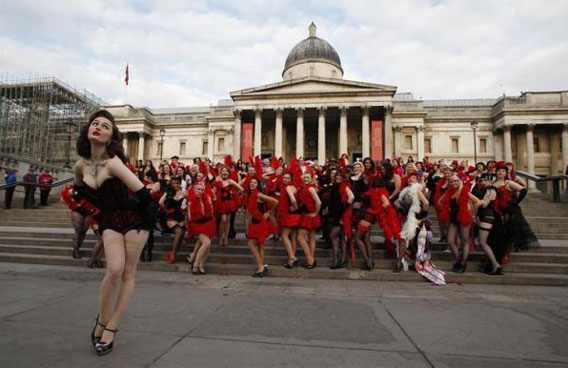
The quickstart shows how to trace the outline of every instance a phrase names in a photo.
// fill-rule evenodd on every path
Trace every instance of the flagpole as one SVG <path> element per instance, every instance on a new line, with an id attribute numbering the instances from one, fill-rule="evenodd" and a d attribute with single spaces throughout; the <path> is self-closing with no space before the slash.
<path id="1" fill-rule="evenodd" d="M 124 101 L 125 106 L 127 103 L 127 95 L 129 80 L 129 61 L 127 61 L 127 66 L 125 72 L 125 84 Z"/>

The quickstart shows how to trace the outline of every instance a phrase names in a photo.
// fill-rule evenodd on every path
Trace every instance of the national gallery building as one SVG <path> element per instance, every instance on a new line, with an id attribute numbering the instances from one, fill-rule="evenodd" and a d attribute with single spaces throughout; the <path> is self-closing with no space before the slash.
<path id="1" fill-rule="evenodd" d="M 412 156 L 419 161 L 426 156 L 433 160 L 441 158 L 474 160 L 474 153 L 479 161 L 492 159 L 513 161 L 518 168 L 540 176 L 561 173 L 568 163 L 568 91 L 525 92 L 518 96 L 503 96 L 498 98 L 431 100 L 416 99 L 411 93 L 399 93 L 396 86 L 342 79 L 344 72 L 338 52 L 327 42 L 316 35 L 316 26 L 312 23 L 309 28 L 309 36 L 294 46 L 286 58 L 282 74 L 282 81 L 230 92 L 230 100 L 221 100 L 215 106 L 161 109 L 136 108 L 129 105 L 107 107 L 116 117 L 120 130 L 126 133 L 124 144 L 131 160 L 149 158 L 155 161 L 177 155 L 182 162 L 202 155 L 219 162 L 228 154 L 245 159 L 254 155 L 283 157 L 287 160 L 294 156 L 314 159 L 321 163 L 347 152 L 351 160 L 369 156 L 375 159 Z"/>

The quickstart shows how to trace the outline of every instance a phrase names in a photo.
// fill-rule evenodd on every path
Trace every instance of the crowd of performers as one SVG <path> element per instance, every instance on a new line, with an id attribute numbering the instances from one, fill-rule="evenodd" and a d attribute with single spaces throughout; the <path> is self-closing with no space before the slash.
<path id="1" fill-rule="evenodd" d="M 444 275 L 430 260 L 433 236 L 430 222 L 435 213 L 441 232 L 440 242 L 446 242 L 454 260 L 453 271 L 461 273 L 466 271 L 469 254 L 477 245 L 484 251 L 486 259 L 480 271 L 493 275 L 503 275 L 502 265 L 508 263 L 511 251 L 528 249 L 539 244 L 523 216 L 519 204 L 528 193 L 523 179 L 515 176 L 513 165 L 505 162 L 480 162 L 473 167 L 464 162 L 413 162 L 412 158 L 401 164 L 399 159 L 375 162 L 369 158 L 351 164 L 345 155 L 322 166 L 294 158 L 287 164 L 281 159 L 250 158 L 249 162 L 235 161 L 228 155 L 222 163 L 214 165 L 203 159 L 187 167 L 175 157 L 155 168 L 151 160 L 139 161 L 130 168 L 149 190 L 151 199 L 159 204 L 158 229 L 173 234 L 173 244 L 168 256 L 168 263 L 176 263 L 178 250 L 185 240 L 195 243 L 188 260 L 194 274 L 205 274 L 205 266 L 213 238 L 218 236 L 218 244 L 224 248 L 235 237 L 234 222 L 237 211 L 245 211 L 246 238 L 257 265 L 255 277 L 265 276 L 269 271 L 264 259 L 264 246 L 268 238 L 281 239 L 288 255 L 287 269 L 298 267 L 297 249 L 299 245 L 306 259 L 305 268 L 316 268 L 316 230 L 321 229 L 323 238 L 328 241 L 332 250 L 331 268 L 336 269 L 358 264 L 363 271 L 376 268 L 370 229 L 376 224 L 381 228 L 387 252 L 396 254 L 395 273 L 411 266 L 433 282 L 443 283 Z M 79 247 L 90 224 L 97 234 L 96 208 L 84 200 L 75 203 L 71 195 L 73 188 L 68 188 L 62 196 L 73 212 L 72 219 L 76 232 L 72 257 L 80 258 Z M 151 261 L 154 240 L 152 231 L 141 255 L 141 261 Z M 89 263 L 90 267 L 101 267 L 102 246 L 99 241 Z"/>

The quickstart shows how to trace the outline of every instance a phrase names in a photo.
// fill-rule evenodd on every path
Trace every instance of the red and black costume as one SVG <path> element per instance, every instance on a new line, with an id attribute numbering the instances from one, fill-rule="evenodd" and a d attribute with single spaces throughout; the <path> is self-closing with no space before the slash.
<path id="1" fill-rule="evenodd" d="M 316 212 L 316 206 L 315 201 L 312 196 L 309 189 L 312 188 L 316 188 L 316 183 L 311 183 L 303 186 L 300 192 L 300 201 L 302 205 L 303 211 L 299 227 L 306 230 L 310 231 L 315 230 L 320 227 L 321 223 L 320 218 L 318 213 L 313 217 L 309 216 L 308 214 Z"/>
<path id="2" fill-rule="evenodd" d="M 390 202 L 386 209 L 383 205 L 382 197 L 384 196 L 388 201 L 389 195 L 388 190 L 383 187 L 375 188 L 368 191 L 367 197 L 371 206 L 367 208 L 366 212 L 374 215 L 376 220 L 383 230 L 383 237 L 388 240 L 393 238 L 400 240 L 401 225 L 397 213 Z"/>
<path id="3" fill-rule="evenodd" d="M 270 211 L 266 202 L 258 202 L 258 196 L 259 192 L 258 189 L 254 189 L 249 195 L 247 201 L 247 210 L 251 216 L 251 220 L 248 226 L 248 229 L 246 234 L 247 238 L 257 240 L 260 246 L 263 246 L 269 235 L 275 233 L 274 227 L 271 221 L 264 218 L 264 215 Z"/>
<path id="4" fill-rule="evenodd" d="M 184 222 L 185 217 L 185 211 L 182 207 L 183 202 L 185 198 L 174 199 L 176 193 L 170 193 L 166 196 L 171 196 L 170 198 L 166 197 L 165 206 L 166 221 Z"/>
<path id="5" fill-rule="evenodd" d="M 237 189 L 232 186 L 228 181 L 226 186 L 223 180 L 218 180 L 214 182 L 214 186 L 216 190 L 216 209 L 219 214 L 229 214 L 236 211 L 239 206 L 238 193 Z"/>
<path id="6" fill-rule="evenodd" d="M 156 220 L 157 211 L 157 207 L 155 202 L 151 200 L 148 188 L 143 188 L 134 193 L 128 189 L 124 183 L 118 178 L 111 178 L 104 181 L 98 189 L 91 188 L 87 185 L 81 186 L 75 185 L 74 187 L 77 192 L 79 198 L 83 198 L 95 205 L 100 211 L 96 216 L 101 233 L 108 229 L 124 234 L 133 229 L 140 230 L 147 230 L 152 231 Z"/>
<path id="7" fill-rule="evenodd" d="M 455 193 L 455 189 L 450 187 L 445 192 L 443 200 L 440 207 L 439 217 L 442 222 L 457 225 L 467 226 L 472 224 L 473 219 L 469 207 L 469 194 L 470 190 L 469 185 L 465 184 L 463 187 L 457 199 L 453 197 Z"/>
<path id="8" fill-rule="evenodd" d="M 84 217 L 90 216 L 94 214 L 97 210 L 92 204 L 83 199 L 75 200 L 71 194 L 70 195 L 70 190 L 73 189 L 73 184 L 69 183 L 71 184 L 67 184 L 61 193 L 61 198 L 66 205 L 67 205 L 70 210 L 78 213 Z"/>
<path id="9" fill-rule="evenodd" d="M 280 227 L 287 228 L 296 228 L 299 226 L 302 216 L 299 209 L 295 210 L 292 209 L 292 203 L 285 185 L 281 184 L 281 188 L 279 193 L 278 216 L 278 222 Z"/>
<path id="10" fill-rule="evenodd" d="M 211 196 L 206 190 L 201 196 L 197 196 L 193 190 L 190 190 L 188 196 L 188 218 L 189 222 L 187 232 L 187 238 L 192 239 L 195 235 L 204 234 L 210 238 L 214 237 L 216 233 L 216 223 L 215 221 Z"/>

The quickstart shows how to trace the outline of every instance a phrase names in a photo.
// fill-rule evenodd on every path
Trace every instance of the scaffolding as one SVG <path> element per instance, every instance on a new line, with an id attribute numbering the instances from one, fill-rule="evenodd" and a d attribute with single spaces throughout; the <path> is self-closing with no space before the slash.
<path id="1" fill-rule="evenodd" d="M 81 125 L 89 114 L 106 103 L 96 96 L 86 91 L 81 91 L 69 86 L 55 78 L 41 78 L 29 80 L 0 80 L 0 153 L 5 153 L 21 157 L 39 163 L 62 165 L 77 158 L 75 151 L 73 147 Z"/>

